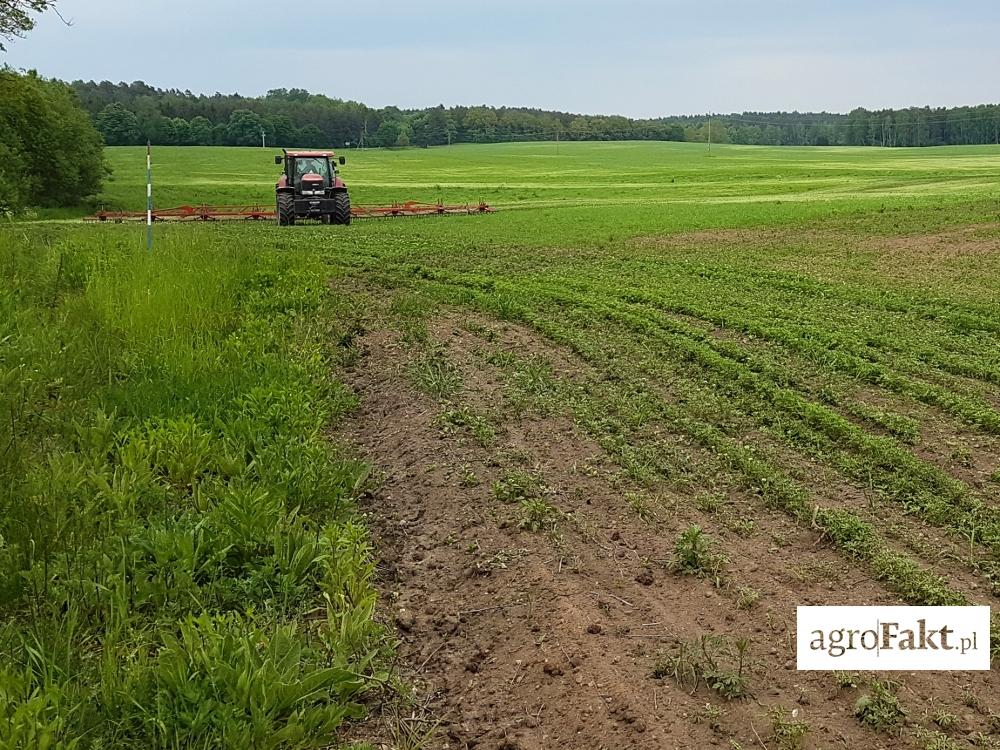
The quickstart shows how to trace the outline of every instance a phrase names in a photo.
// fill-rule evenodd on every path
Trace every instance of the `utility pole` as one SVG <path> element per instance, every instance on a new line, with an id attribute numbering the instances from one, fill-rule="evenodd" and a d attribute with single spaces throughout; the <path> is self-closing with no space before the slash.
<path id="1" fill-rule="evenodd" d="M 708 124 L 709 125 L 708 132 L 708 153 L 711 154 L 712 138 L 712 117 L 710 113 Z"/>
<path id="2" fill-rule="evenodd" d="M 560 132 L 558 128 L 558 126 L 555 131 L 555 133 L 556 139 L 555 137 L 556 145 L 556 153 L 558 156 L 559 152 L 559 148 Z"/>
<path id="3" fill-rule="evenodd" d="M 265 129 L 261 128 L 262 148 L 266 149 L 266 136 Z"/>

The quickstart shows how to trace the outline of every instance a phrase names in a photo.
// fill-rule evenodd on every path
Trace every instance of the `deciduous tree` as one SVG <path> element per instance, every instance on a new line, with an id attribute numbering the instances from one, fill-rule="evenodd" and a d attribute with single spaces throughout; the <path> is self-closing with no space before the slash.
<path id="1" fill-rule="evenodd" d="M 132 145 L 140 143 L 141 137 L 138 119 L 135 114 L 119 103 L 112 103 L 103 109 L 95 118 L 95 124 L 108 145 Z"/>
<path id="2" fill-rule="evenodd" d="M 8 69 L 0 69 L 0 162 L 0 210 L 10 212 L 29 206 L 52 207 L 74 205 L 97 192 L 108 171 L 103 159 L 103 139 L 69 87 L 62 82 L 43 79 L 33 72 L 20 74 Z"/>
<path id="3" fill-rule="evenodd" d="M 34 28 L 35 22 L 34 14 L 40 13 L 54 6 L 54 0 L 0 0 L 0 39 L 10 41 L 17 37 L 21 37 L 27 32 Z M 6 49 L 0 40 L 0 52 Z"/>
<path id="4" fill-rule="evenodd" d="M 263 128 L 263 120 L 257 113 L 244 109 L 240 109 L 233 112 L 228 121 L 228 135 L 230 144 L 243 146 L 261 144 L 261 132 Z"/>

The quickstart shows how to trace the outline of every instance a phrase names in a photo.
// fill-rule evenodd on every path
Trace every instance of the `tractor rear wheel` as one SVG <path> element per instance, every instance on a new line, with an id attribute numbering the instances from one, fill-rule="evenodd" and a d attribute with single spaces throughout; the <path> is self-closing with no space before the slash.
<path id="1" fill-rule="evenodd" d="M 294 197 L 288 193 L 279 193 L 277 197 L 277 220 L 279 226 L 290 226 L 295 224 L 295 220 Z"/>
<path id="2" fill-rule="evenodd" d="M 333 224 L 348 225 L 351 221 L 351 214 L 350 199 L 347 192 L 339 192 L 334 194 L 334 209 L 330 216 Z"/>

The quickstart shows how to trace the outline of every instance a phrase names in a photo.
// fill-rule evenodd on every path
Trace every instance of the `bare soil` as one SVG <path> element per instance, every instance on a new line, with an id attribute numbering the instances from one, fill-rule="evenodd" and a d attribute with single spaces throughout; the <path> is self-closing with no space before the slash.
<path id="1" fill-rule="evenodd" d="M 429 334 L 462 376 L 463 388 L 445 405 L 416 389 L 407 367 L 415 351 L 379 319 L 359 340 L 360 355 L 355 365 L 339 375 L 360 395 L 360 409 L 337 430 L 336 439 L 355 446 L 383 478 L 364 503 L 379 557 L 383 614 L 399 633 L 399 675 L 416 690 L 410 703 L 380 712 L 358 730 L 381 747 L 416 747 L 399 740 L 400 715 L 414 716 L 437 728 L 420 747 L 513 749 L 610 748 L 777 747 L 766 708 L 777 704 L 811 727 L 805 747 L 892 748 L 917 745 L 861 727 L 852 712 L 861 690 L 839 688 L 830 674 L 795 671 L 794 624 L 796 604 L 896 604 L 896 598 L 807 530 L 779 513 L 755 506 L 752 497 L 727 496 L 730 507 L 754 520 L 757 531 L 745 537 L 733 532 L 718 513 L 700 511 L 691 497 L 668 489 L 630 486 L 604 451 L 565 415 L 511 408 L 501 375 L 478 354 L 485 340 L 469 331 L 487 328 L 494 347 L 546 356 L 559 377 L 581 376 L 587 368 L 569 353 L 519 326 L 449 314 L 432 321 Z M 705 686 L 652 677 L 661 653 L 705 634 L 750 639 L 749 697 L 727 701 Z M 958 736 L 989 730 L 987 713 L 998 693 L 994 675 L 952 673 L 941 676 L 905 675 L 899 696 L 915 721 L 932 708 L 960 716 Z M 729 560 L 721 582 L 677 574 L 669 568 L 677 532 L 696 521 L 716 540 Z M 531 472 L 544 484 L 542 499 L 558 511 L 555 521 L 539 532 L 521 528 L 520 505 L 499 501 L 492 485 L 513 470 Z M 463 407 L 488 416 L 496 434 L 486 442 L 440 421 L 442 411 Z M 963 693 L 981 700 L 978 711 L 963 704 Z M 639 511 L 627 498 L 646 497 Z M 748 606 L 751 591 L 760 599 Z"/>
<path id="2" fill-rule="evenodd" d="M 1000 253 L 1000 237 L 985 230 L 996 229 L 995 223 L 986 225 L 970 225 L 951 228 L 940 232 L 916 235 L 882 238 L 871 241 L 874 246 L 886 252 L 906 256 L 917 254 L 925 257 L 929 255 L 934 257 L 947 258 Z"/>
<path id="3" fill-rule="evenodd" d="M 996 233 L 996 224 L 972 224 L 950 228 L 937 232 L 906 235 L 853 237 L 835 230 L 797 228 L 793 229 L 769 228 L 707 229 L 664 236 L 660 235 L 638 239 L 636 243 L 665 247 L 676 247 L 726 244 L 775 245 L 802 244 L 805 239 L 811 244 L 835 244 L 849 240 L 856 248 L 894 255 L 898 258 L 909 256 L 951 258 L 973 255 L 984 255 L 1000 253 L 1000 234 Z"/>

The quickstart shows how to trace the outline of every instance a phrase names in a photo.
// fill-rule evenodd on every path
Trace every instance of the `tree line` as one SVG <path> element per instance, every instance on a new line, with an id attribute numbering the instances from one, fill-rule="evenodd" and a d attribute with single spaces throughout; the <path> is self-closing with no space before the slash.
<path id="1" fill-rule="evenodd" d="M 547 140 L 661 140 L 769 145 L 833 146 L 838 145 L 915 146 L 1000 143 L 1000 104 L 970 107 L 867 110 L 861 107 L 849 113 L 752 112 L 639 119 L 616 116 L 592 116 L 527 108 L 462 106 L 404 110 L 394 107 L 375 108 L 298 89 L 274 89 L 259 97 L 215 93 L 210 95 L 153 87 L 143 82 L 123 83 L 74 81 L 72 87 L 109 145 L 139 144 L 148 141 L 158 145 L 259 145 L 313 147 L 373 146 L 380 147 L 433 146 L 449 144 Z"/>
<path id="2" fill-rule="evenodd" d="M 899 109 L 868 110 L 858 107 L 846 115 L 827 113 L 759 113 L 751 112 L 714 117 L 670 118 L 674 122 L 683 121 L 685 125 L 685 140 L 707 141 L 708 122 L 712 123 L 713 140 L 751 145 L 848 146 L 910 147 L 985 144 L 1000 144 L 1000 104 L 980 105 L 948 108 L 914 107 Z"/>
<path id="3" fill-rule="evenodd" d="M 357 145 L 384 147 L 432 146 L 466 142 L 483 143 L 517 140 L 620 138 L 626 130 L 631 138 L 683 140 L 683 129 L 669 124 L 642 123 L 622 117 L 589 117 L 527 108 L 440 106 L 419 110 L 402 110 L 396 107 L 372 108 L 357 102 L 340 100 L 298 89 L 275 89 L 260 97 L 246 97 L 235 94 L 196 95 L 186 91 L 156 89 L 142 82 L 122 83 L 76 81 L 71 84 L 109 145 L 141 144 L 147 141 L 160 145 L 262 145 L 311 147 Z"/>

